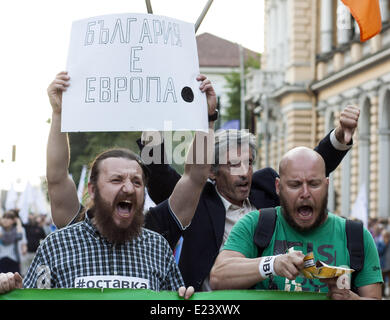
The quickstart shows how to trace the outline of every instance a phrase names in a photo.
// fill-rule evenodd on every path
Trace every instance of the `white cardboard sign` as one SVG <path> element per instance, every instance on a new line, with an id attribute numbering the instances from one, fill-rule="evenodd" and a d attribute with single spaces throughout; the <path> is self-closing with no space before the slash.
<path id="1" fill-rule="evenodd" d="M 207 131 L 207 104 L 205 94 L 201 93 L 196 76 L 200 73 L 194 27 L 193 24 L 166 17 L 147 14 L 120 14 L 95 17 L 73 22 L 67 66 L 67 70 L 70 77 L 70 86 L 63 96 L 62 119 L 62 132 L 93 131 L 196 130 Z"/>

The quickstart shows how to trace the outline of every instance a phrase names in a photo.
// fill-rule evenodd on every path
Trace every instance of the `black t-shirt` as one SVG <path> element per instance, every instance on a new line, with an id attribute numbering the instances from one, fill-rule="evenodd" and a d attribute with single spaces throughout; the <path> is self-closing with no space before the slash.
<path id="1" fill-rule="evenodd" d="M 24 225 L 27 241 L 27 248 L 28 252 L 30 252 L 35 253 L 38 248 L 40 244 L 40 240 L 45 238 L 46 234 L 43 228 L 39 226 L 27 224 L 25 225 Z"/>

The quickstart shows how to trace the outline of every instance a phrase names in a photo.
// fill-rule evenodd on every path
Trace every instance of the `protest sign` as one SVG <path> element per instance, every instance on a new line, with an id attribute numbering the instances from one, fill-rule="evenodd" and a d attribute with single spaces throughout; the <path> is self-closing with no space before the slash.
<path id="1" fill-rule="evenodd" d="M 67 66 L 68 73 L 71 78 L 69 87 L 63 96 L 62 132 L 93 131 L 132 131 L 155 130 L 207 130 L 207 104 L 205 94 L 201 93 L 196 77 L 199 73 L 199 66 L 194 27 L 193 24 L 166 17 L 147 14 L 120 14 L 95 17 L 73 22 Z"/>

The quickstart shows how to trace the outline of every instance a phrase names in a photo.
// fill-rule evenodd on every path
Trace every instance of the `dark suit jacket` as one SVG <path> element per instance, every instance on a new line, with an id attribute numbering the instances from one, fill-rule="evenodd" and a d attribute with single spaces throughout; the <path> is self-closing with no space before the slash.
<path id="1" fill-rule="evenodd" d="M 212 183 L 208 181 L 203 190 L 193 219 L 190 226 L 185 230 L 181 230 L 169 210 L 167 199 L 173 191 L 174 186 L 181 176 L 167 165 L 149 165 L 151 175 L 148 190 L 152 200 L 159 204 L 155 208 L 151 208 L 146 216 L 145 227 L 160 233 L 167 239 L 172 249 L 182 235 L 184 240 L 180 258 L 179 267 L 183 276 L 186 286 L 194 286 L 195 290 L 199 290 L 202 283 L 209 273 L 218 254 L 222 242 L 225 225 L 225 208 Z M 279 206 L 279 200 L 275 188 L 275 178 L 279 175 L 271 168 L 264 168 L 254 173 L 249 197 L 250 202 L 258 209 Z M 337 167 L 347 152 L 336 150 L 331 144 L 329 134 L 314 149 L 322 155 L 325 161 L 327 175 Z"/>

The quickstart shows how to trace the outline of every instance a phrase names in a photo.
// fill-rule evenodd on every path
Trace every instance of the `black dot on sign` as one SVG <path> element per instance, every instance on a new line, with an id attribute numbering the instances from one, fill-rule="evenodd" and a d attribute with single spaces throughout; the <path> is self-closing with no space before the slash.
<path id="1" fill-rule="evenodd" d="M 186 87 L 183 88 L 181 92 L 181 95 L 184 101 L 191 103 L 194 99 L 194 94 L 191 88 L 186 86 Z"/>

